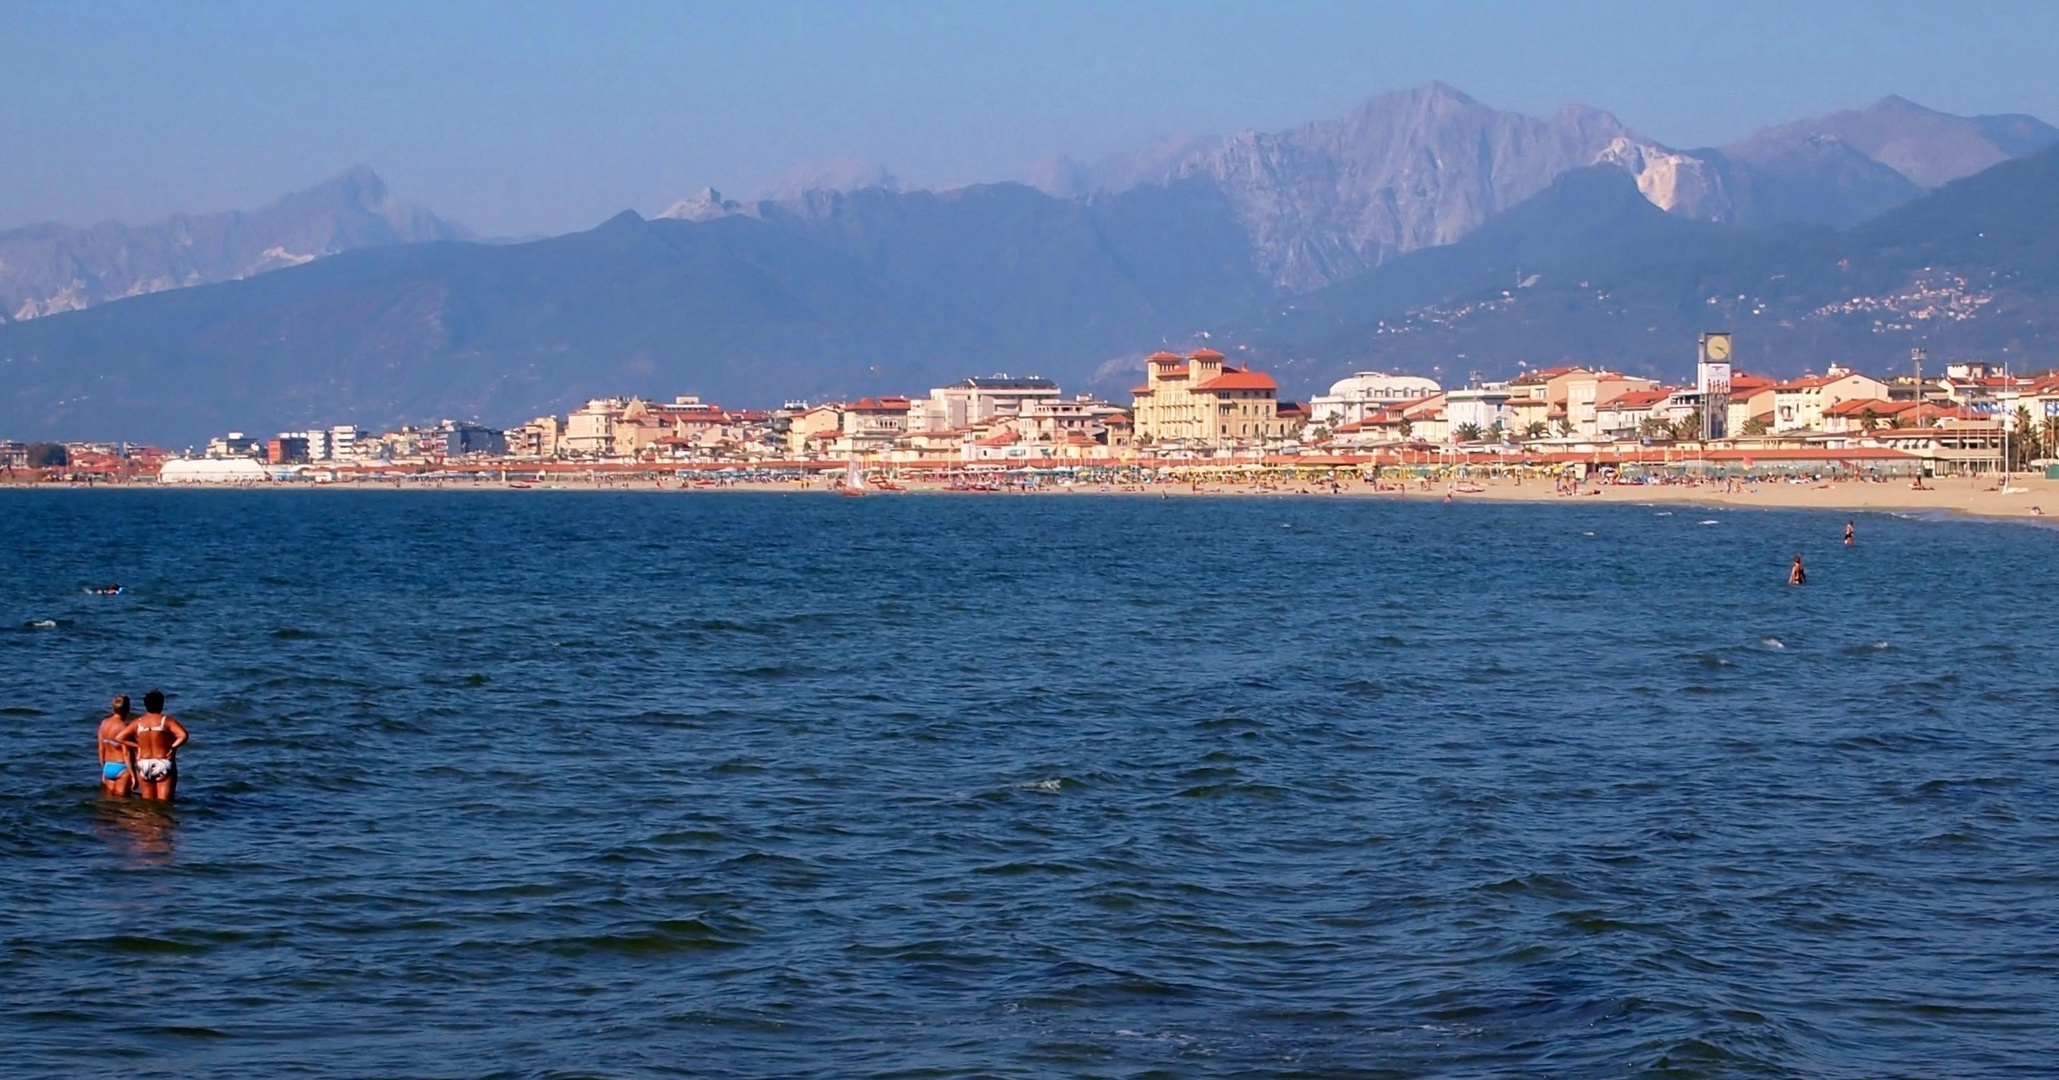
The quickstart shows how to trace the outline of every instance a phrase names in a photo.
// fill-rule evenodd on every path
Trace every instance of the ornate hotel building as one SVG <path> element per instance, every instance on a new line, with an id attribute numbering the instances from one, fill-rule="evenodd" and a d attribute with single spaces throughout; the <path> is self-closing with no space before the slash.
<path id="1" fill-rule="evenodd" d="M 1211 446 L 1259 442 L 1287 437 L 1291 421 L 1281 417 L 1277 383 L 1271 376 L 1225 364 L 1224 354 L 1204 348 L 1184 357 L 1165 351 L 1146 358 L 1147 383 L 1133 390 L 1136 440 L 1140 444 L 1188 443 Z"/>

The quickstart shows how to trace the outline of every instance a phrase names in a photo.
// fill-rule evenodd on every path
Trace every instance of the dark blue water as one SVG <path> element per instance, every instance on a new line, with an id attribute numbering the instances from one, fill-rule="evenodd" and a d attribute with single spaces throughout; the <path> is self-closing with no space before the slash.
<path id="1" fill-rule="evenodd" d="M 1722 510 L 1241 499 L 878 497 L 545 493 L 0 492 L 0 1073 L 43 1076 L 404 1077 L 1496 1076 L 1873 1077 L 2051 1075 L 2059 1042 L 2059 533 L 2004 525 L 1862 516 L 1857 549 L 1839 546 L 1843 516 Z M 97 799 L 91 733 L 107 696 L 157 686 L 194 732 L 172 812 Z M 1810 585 L 1783 584 L 1794 551 L 1809 557 Z"/>

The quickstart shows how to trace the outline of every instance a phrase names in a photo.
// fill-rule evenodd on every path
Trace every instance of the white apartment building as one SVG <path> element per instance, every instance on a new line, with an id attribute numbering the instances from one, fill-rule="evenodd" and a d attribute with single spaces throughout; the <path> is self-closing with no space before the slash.
<path id="1" fill-rule="evenodd" d="M 1498 426 L 1505 431 L 1511 428 L 1512 413 L 1509 403 L 1514 393 L 1506 382 L 1502 382 L 1451 390 L 1445 394 L 1445 410 L 1450 440 L 1458 441 L 1458 432 L 1470 425 L 1477 428 L 1484 436 Z"/>
<path id="2" fill-rule="evenodd" d="M 1015 377 L 1005 374 L 967 378 L 951 385 L 932 389 L 928 397 L 913 402 L 909 416 L 909 430 L 939 432 L 956 430 L 991 420 L 1017 416 L 1034 403 L 1059 401 L 1061 394 L 1056 381 L 1038 376 Z"/>
<path id="3" fill-rule="evenodd" d="M 1314 397 L 1309 401 L 1309 418 L 1311 424 L 1335 427 L 1358 422 L 1397 405 L 1407 405 L 1436 395 L 1443 390 L 1436 381 L 1425 377 L 1365 371 L 1355 373 L 1332 384 L 1327 394 Z"/>

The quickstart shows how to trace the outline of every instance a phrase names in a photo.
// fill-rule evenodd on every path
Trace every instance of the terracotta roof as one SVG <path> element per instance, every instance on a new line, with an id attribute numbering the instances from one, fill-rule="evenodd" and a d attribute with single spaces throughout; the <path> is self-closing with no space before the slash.
<path id="1" fill-rule="evenodd" d="M 1224 354 L 1220 352 L 1205 347 L 1190 354 L 1190 359 L 1207 360 L 1219 360 L 1224 359 Z"/>
<path id="2" fill-rule="evenodd" d="M 1148 362 L 1164 362 L 1168 361 L 1178 363 L 1184 359 L 1178 354 L 1166 351 L 1161 351 L 1150 355 L 1146 358 Z"/>
<path id="3" fill-rule="evenodd" d="M 1147 385 L 1134 387 L 1131 391 L 1133 395 L 1147 395 L 1152 392 L 1151 388 Z"/>
<path id="4" fill-rule="evenodd" d="M 1199 384 L 1193 388 L 1197 391 L 1234 390 L 1277 390 L 1277 383 L 1271 376 L 1260 373 L 1226 368 L 1223 374 Z"/>
<path id="5" fill-rule="evenodd" d="M 1886 417 L 1898 414 L 1914 407 L 1915 401 L 1892 401 L 1877 399 L 1849 399 L 1823 409 L 1824 417 L 1862 417 L 1869 409 L 1877 416 Z"/>
<path id="6" fill-rule="evenodd" d="M 1671 395 L 1671 391 L 1663 389 L 1656 390 L 1640 390 L 1626 391 L 1598 405 L 1597 409 L 1638 409 L 1647 408 L 1666 399 Z"/>
<path id="7" fill-rule="evenodd" d="M 910 400 L 904 397 L 886 397 L 881 399 L 862 398 L 846 407 L 849 412 L 904 412 L 910 409 Z"/>

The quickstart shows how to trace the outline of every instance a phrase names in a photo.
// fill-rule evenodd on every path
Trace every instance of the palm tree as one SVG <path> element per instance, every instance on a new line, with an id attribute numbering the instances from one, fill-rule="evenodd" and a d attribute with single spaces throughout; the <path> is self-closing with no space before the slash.
<path id="1" fill-rule="evenodd" d="M 1402 438 L 1406 439 L 1412 434 L 1413 428 L 1412 422 L 1408 418 L 1404 417 L 1400 419 L 1398 426 L 1398 432 Z"/>
<path id="2" fill-rule="evenodd" d="M 1862 429 L 1870 431 L 1879 426 L 1880 416 L 1873 407 L 1869 406 L 1863 410 L 1861 415 Z"/>
<path id="3" fill-rule="evenodd" d="M 1752 417 L 1746 421 L 1742 428 L 1742 433 L 1751 436 L 1761 436 L 1767 434 L 1768 427 L 1765 421 L 1757 417 Z"/>
<path id="4" fill-rule="evenodd" d="M 1561 417 L 1557 422 L 1558 434 L 1562 437 L 1569 437 L 1573 435 L 1573 426 L 1569 417 Z"/>
<path id="5" fill-rule="evenodd" d="M 2042 452 L 2047 456 L 2059 456 L 2059 414 L 2047 416 L 2040 426 L 2040 431 L 2042 438 Z"/>
<path id="6" fill-rule="evenodd" d="M 1669 422 L 1657 417 L 1647 417 L 1640 422 L 1639 428 L 1642 435 L 1648 438 L 1662 438 L 1670 435 L 1671 428 Z"/>
<path id="7" fill-rule="evenodd" d="M 1458 442 L 1476 442 L 1481 440 L 1483 433 L 1481 428 L 1476 423 L 1467 423 L 1459 426 L 1455 433 Z"/>
<path id="8" fill-rule="evenodd" d="M 1543 420 L 1533 420 L 1525 426 L 1525 438 L 1529 440 L 1537 440 L 1545 438 L 1548 433 L 1548 426 Z"/>
<path id="9" fill-rule="evenodd" d="M 1675 418 L 1670 425 L 1670 433 L 1672 438 L 1678 441 L 1688 441 L 1698 439 L 1700 435 L 1700 417 L 1692 415 Z"/>

